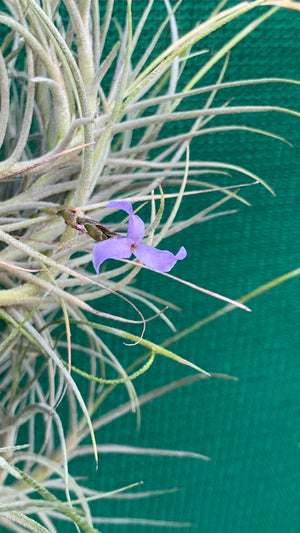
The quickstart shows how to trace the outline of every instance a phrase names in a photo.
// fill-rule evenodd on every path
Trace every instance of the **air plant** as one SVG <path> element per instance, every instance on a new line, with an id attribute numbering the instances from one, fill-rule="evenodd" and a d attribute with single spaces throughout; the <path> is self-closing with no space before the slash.
<path id="1" fill-rule="evenodd" d="M 144 292 L 131 282 L 141 277 L 146 267 L 228 303 L 220 313 L 238 307 L 249 310 L 246 305 L 175 277 L 177 260 L 183 260 L 187 253 L 183 245 L 175 255 L 163 249 L 162 240 L 214 216 L 222 216 L 227 213 L 218 209 L 227 202 L 248 203 L 240 194 L 241 188 L 257 182 L 271 190 L 261 177 L 246 168 L 217 161 L 201 161 L 190 158 L 192 139 L 219 131 L 242 128 L 280 139 L 274 134 L 241 125 L 212 126 L 215 116 L 276 111 L 300 116 L 293 110 L 271 106 L 238 107 L 225 100 L 223 106 L 214 107 L 215 95 L 224 89 L 263 82 L 297 83 L 291 80 L 256 80 L 223 83 L 230 50 L 286 2 L 281 2 L 260 14 L 209 59 L 202 59 L 200 68 L 190 80 L 184 77 L 195 43 L 235 19 L 268 3 L 263 0 L 242 3 L 221 11 L 222 2 L 206 21 L 179 37 L 176 14 L 180 2 L 173 7 L 165 0 L 166 15 L 142 54 L 137 54 L 155 4 L 149 0 L 135 28 L 131 16 L 136 2 L 127 1 L 125 21 L 120 9 L 113 0 L 107 0 L 103 18 L 100 17 L 98 1 L 3 0 L 0 16 L 3 39 L 0 53 L 1 120 L 0 120 L 0 291 L 1 344 L 0 344 L 0 531 L 60 532 L 63 519 L 74 522 L 78 530 L 93 533 L 100 519 L 90 513 L 89 501 L 115 496 L 91 490 L 86 483 L 69 474 L 68 462 L 81 454 L 94 454 L 96 469 L 100 442 L 96 430 L 133 409 L 139 420 L 140 405 L 173 388 L 195 380 L 209 379 L 210 373 L 166 347 L 189 327 L 158 344 L 147 338 L 147 323 L 163 321 L 174 332 L 166 307 L 173 306 L 157 295 Z M 138 398 L 133 381 L 157 363 L 157 353 L 190 367 L 197 373 L 183 382 L 174 383 Z M 190 194 L 221 193 L 222 198 L 214 201 L 196 215 L 182 220 L 180 207 Z M 98 415 L 104 401 L 118 386 L 126 386 L 129 400 L 114 410 Z M 127 369 L 122 364 L 113 340 L 120 337 L 137 357 Z M 220 187 L 208 178 L 240 173 L 242 184 Z M 205 85 L 202 78 L 219 62 L 223 62 L 215 85 Z M 182 107 L 192 96 L 207 94 L 206 104 L 200 109 Z M 145 454 L 183 455 L 208 459 L 197 453 L 167 450 L 144 450 Z M 120 209 L 130 216 L 117 223 L 110 208 Z M 162 51 L 160 43 L 168 29 L 171 43 Z M 122 300 L 128 312 L 125 317 L 114 310 Z M 170 136 L 165 126 L 168 123 L 181 124 Z M 81 345 L 71 341 L 71 333 L 82 339 Z M 43 431 L 36 427 L 36 419 L 43 420 Z M 118 7 L 121 21 L 113 20 Z M 119 34 L 113 43 L 110 32 Z M 176 198 L 171 209 L 169 199 Z"/>

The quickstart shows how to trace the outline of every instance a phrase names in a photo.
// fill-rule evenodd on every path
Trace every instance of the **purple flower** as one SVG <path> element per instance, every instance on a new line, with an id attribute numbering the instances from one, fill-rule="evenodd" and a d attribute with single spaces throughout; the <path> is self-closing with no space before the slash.
<path id="1" fill-rule="evenodd" d="M 99 273 L 99 269 L 101 265 L 105 260 L 110 258 L 115 259 L 128 259 L 133 254 L 143 263 L 152 270 L 160 272 L 167 272 L 171 270 L 177 261 L 185 258 L 187 253 L 184 247 L 180 248 L 176 255 L 166 250 L 159 250 L 141 242 L 145 233 L 145 226 L 143 220 L 137 215 L 133 214 L 133 209 L 131 204 L 126 201 L 112 201 L 107 204 L 107 207 L 120 209 L 130 214 L 127 237 L 119 236 L 102 241 L 96 244 L 93 250 L 93 262 L 96 272 Z"/>

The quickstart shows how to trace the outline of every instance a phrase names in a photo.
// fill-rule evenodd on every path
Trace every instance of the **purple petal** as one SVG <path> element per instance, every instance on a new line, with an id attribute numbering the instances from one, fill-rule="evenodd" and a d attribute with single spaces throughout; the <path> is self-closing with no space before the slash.
<path id="1" fill-rule="evenodd" d="M 127 234 L 128 238 L 132 239 L 136 245 L 139 245 L 143 238 L 145 233 L 145 226 L 143 220 L 137 215 L 131 215 L 129 221 L 128 228 L 128 232 Z"/>
<path id="2" fill-rule="evenodd" d="M 98 243 L 94 246 L 93 251 L 93 265 L 98 275 L 101 264 L 108 258 L 115 259 L 129 258 L 132 254 L 131 246 L 133 243 L 132 239 L 120 237 L 121 238 L 112 238 Z"/>
<path id="3" fill-rule="evenodd" d="M 135 248 L 134 253 L 138 259 L 144 263 L 147 266 L 153 270 L 161 272 L 167 272 L 171 270 L 177 261 L 186 258 L 187 253 L 184 247 L 181 247 L 176 255 L 166 250 L 159 250 L 145 244 L 140 244 Z"/>
<path id="4" fill-rule="evenodd" d="M 128 228 L 128 238 L 133 239 L 134 243 L 139 244 L 143 238 L 145 233 L 145 228 L 143 220 L 137 215 L 134 215 L 132 206 L 129 202 L 125 201 L 119 201 L 110 201 L 106 207 L 111 208 L 115 208 L 123 210 L 129 214 L 130 216 Z"/>
<path id="5" fill-rule="evenodd" d="M 185 259 L 186 255 L 187 257 L 187 252 L 185 248 L 182 245 L 176 255 L 177 260 L 181 260 Z"/>
<path id="6" fill-rule="evenodd" d="M 108 208 L 113 208 L 120 209 L 126 212 L 130 215 L 134 214 L 133 213 L 133 209 L 132 206 L 129 202 L 125 201 L 112 200 L 105 206 Z"/>

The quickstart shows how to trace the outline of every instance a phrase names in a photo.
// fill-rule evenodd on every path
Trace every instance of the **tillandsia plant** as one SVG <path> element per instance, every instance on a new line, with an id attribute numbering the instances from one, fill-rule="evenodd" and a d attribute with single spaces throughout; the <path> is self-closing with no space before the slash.
<path id="1" fill-rule="evenodd" d="M 293 110 L 269 106 L 237 107 L 226 100 L 222 106 L 214 106 L 215 96 L 225 88 L 270 82 L 295 83 L 291 80 L 267 79 L 227 82 L 223 81 L 231 49 L 282 6 L 293 7 L 294 2 L 274 2 L 270 8 L 256 12 L 266 1 L 241 2 L 231 8 L 222 10 L 226 3 L 222 2 L 205 21 L 180 37 L 176 20 L 177 5 L 164 0 L 165 16 L 147 45 L 143 41 L 143 33 L 156 6 L 153 0 L 146 2 L 137 24 L 133 25 L 131 11 L 142 9 L 139 2 L 101 2 L 101 12 L 97 1 L 10 0 L 1 2 L 1 37 L 0 62 L 1 96 L 0 140 L 1 150 L 0 175 L 0 315 L 1 321 L 0 380 L 0 529 L 4 531 L 60 532 L 64 520 L 73 521 L 78 531 L 95 532 L 98 524 L 106 520 L 91 514 L 90 501 L 115 495 L 92 490 L 86 482 L 70 475 L 68 465 L 71 460 L 82 455 L 95 454 L 95 465 L 101 445 L 96 430 L 133 409 L 139 415 L 139 406 L 181 384 L 173 383 L 140 397 L 136 393 L 133 380 L 145 372 L 160 354 L 195 369 L 197 379 L 209 379 L 210 373 L 167 347 L 177 338 L 188 333 L 189 328 L 157 343 L 147 338 L 147 324 L 150 319 L 159 329 L 162 320 L 175 333 L 175 329 L 166 309 L 173 304 L 139 288 L 138 281 L 147 269 L 190 286 L 227 302 L 219 314 L 237 307 L 248 310 L 243 300 L 237 302 L 176 277 L 176 261 L 184 261 L 187 252 L 183 236 L 179 250 L 171 239 L 164 245 L 163 240 L 209 218 L 225 215 L 219 208 L 229 201 L 247 203 L 240 193 L 241 187 L 255 183 L 270 188 L 262 178 L 243 167 L 217 161 L 192 160 L 189 147 L 195 137 L 233 129 L 249 130 L 279 138 L 274 134 L 241 125 L 213 125 L 213 119 L 221 115 L 275 111 L 300 116 Z M 255 18 L 208 59 L 201 49 L 192 49 L 201 40 L 236 18 L 255 9 Z M 218 198 L 197 214 L 182 220 L 179 207 L 193 195 L 207 192 L 219 194 Z M 104 401 L 117 387 L 125 386 L 130 400 L 105 413 Z M 125 369 L 115 338 L 122 338 L 136 361 Z M 241 175 L 240 185 L 219 186 L 208 176 L 228 176 L 231 172 Z M 189 80 L 185 75 L 189 60 L 197 54 L 201 67 Z M 220 63 L 219 77 L 213 85 L 204 85 L 203 76 Z M 188 107 L 189 99 L 200 94 L 208 95 L 203 108 Z M 127 305 L 128 314 L 112 313 L 119 301 Z M 184 454 L 180 451 L 148 450 L 144 453 Z M 181 128 L 171 134 L 166 125 L 179 123 Z M 185 452 L 187 456 L 207 459 L 196 453 Z M 82 340 L 79 344 L 71 341 L 71 335 Z M 167 35 L 170 43 L 162 51 Z"/>

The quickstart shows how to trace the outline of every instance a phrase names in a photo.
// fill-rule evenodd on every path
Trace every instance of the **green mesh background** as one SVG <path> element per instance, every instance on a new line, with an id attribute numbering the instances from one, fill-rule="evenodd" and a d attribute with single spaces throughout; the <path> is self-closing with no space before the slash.
<path id="1" fill-rule="evenodd" d="M 192 522 L 192 531 L 204 533 L 291 533 L 300 531 L 299 499 L 299 390 L 300 376 L 299 279 L 296 278 L 253 300 L 251 314 L 237 310 L 219 319 L 173 345 L 174 349 L 209 370 L 238 376 L 239 382 L 213 380 L 194 383 L 142 407 L 142 428 L 137 432 L 134 415 L 128 415 L 103 431 L 101 437 L 104 442 L 188 450 L 211 456 L 209 463 L 195 459 L 153 458 L 138 456 L 102 456 L 100 471 L 94 475 L 94 485 L 107 489 L 139 480 L 144 480 L 144 490 L 179 488 L 178 492 L 144 500 L 103 502 L 99 506 L 101 515 Z M 293 117 L 271 113 L 237 118 L 231 122 L 268 129 L 293 143 L 293 148 L 274 140 L 243 132 L 233 132 L 206 137 L 191 144 L 195 157 L 240 164 L 264 178 L 276 190 L 276 198 L 261 187 L 250 188 L 245 195 L 253 207 L 242 206 L 238 213 L 210 221 L 178 237 L 177 244 L 185 244 L 189 258 L 176 266 L 176 274 L 208 288 L 236 298 L 278 276 L 299 266 L 300 187 L 299 182 L 299 121 Z M 299 42 L 300 14 L 293 11 L 281 11 L 266 22 L 232 52 L 225 80 L 231 80 L 270 76 L 299 79 L 300 46 Z M 173 294 L 175 303 L 182 307 L 181 315 L 170 314 L 179 330 L 220 308 L 219 302 L 172 282 L 167 286 L 155 273 L 140 281 L 142 286 L 163 295 Z M 234 105 L 259 103 L 286 106 L 300 110 L 300 92 L 296 86 L 269 84 L 222 94 L 217 101 L 221 103 L 234 96 Z M 162 359 L 136 384 L 138 391 L 145 391 L 190 373 L 172 362 Z M 218 2 L 185 1 L 178 12 L 181 34 L 206 17 Z M 215 51 L 252 18 L 244 17 L 217 32 L 202 44 Z M 165 529 L 152 525 L 123 526 L 112 524 L 100 527 L 102 532 L 132 531 L 160 533 Z M 195 210 L 211 201 L 207 197 L 190 201 L 185 208 Z M 216 82 L 219 66 L 204 79 L 203 83 Z M 161 0 L 156 5 L 157 18 L 163 15 L 165 7 Z M 133 11 L 137 12 L 143 6 L 133 1 Z M 155 340 L 159 342 L 159 332 L 155 329 Z M 144 41 L 151 39 L 151 28 Z M 198 66 L 195 59 L 190 71 Z"/>
<path id="2" fill-rule="evenodd" d="M 177 492 L 139 500 L 100 501 L 97 505 L 99 515 L 191 522 L 193 531 L 204 533 L 295 533 L 300 531 L 299 496 L 300 468 L 299 392 L 300 376 L 299 279 L 296 278 L 251 301 L 252 313 L 235 310 L 178 342 L 172 348 L 208 370 L 236 375 L 240 381 L 205 380 L 177 390 L 142 407 L 142 428 L 137 432 L 135 415 L 127 415 L 100 431 L 98 439 L 102 442 L 195 451 L 212 457 L 210 462 L 187 459 L 101 454 L 99 471 L 95 472 L 93 459 L 81 460 L 79 472 L 90 477 L 89 483 L 100 490 L 109 490 L 138 481 L 144 480 L 143 490 L 178 488 Z M 289 116 L 272 113 L 238 118 L 235 122 L 268 129 L 293 142 L 293 148 L 276 140 L 241 132 L 214 135 L 193 143 L 192 148 L 199 159 L 213 159 L 242 165 L 264 178 L 276 192 L 276 198 L 262 187 L 252 187 L 245 194 L 253 207 L 241 206 L 238 213 L 210 221 L 172 240 L 172 247 L 183 243 L 188 251 L 187 259 L 176 266 L 176 274 L 212 290 L 237 298 L 264 283 L 299 266 L 300 211 L 299 158 L 300 138 L 299 120 Z M 282 10 L 266 22 L 232 52 L 226 80 L 271 76 L 299 79 L 300 47 L 299 43 L 300 13 Z M 168 288 L 158 275 L 151 273 L 141 279 L 140 285 L 162 295 L 172 295 L 176 304 L 183 308 L 180 314 L 169 312 L 179 330 L 222 307 L 219 302 L 170 281 Z M 221 94 L 219 103 L 235 96 L 235 104 L 275 104 L 300 110 L 300 94 L 297 86 L 268 84 Z M 189 374 L 187 370 L 162 357 L 136 385 L 140 393 Z M 206 17 L 218 2 L 185 0 L 177 12 L 181 34 Z M 215 33 L 203 44 L 214 52 L 248 21 L 246 16 Z M 162 526 L 121 525 L 113 524 L 98 527 L 103 533 L 132 532 L 162 533 Z M 207 196 L 189 201 L 186 208 L 195 211 L 211 201 Z M 157 21 L 166 14 L 163 0 L 154 2 Z M 111 401 L 111 406 L 126 399 L 123 388 L 119 387 Z M 219 65 L 203 82 L 216 81 Z M 143 3 L 133 0 L 134 14 L 143 8 Z M 154 341 L 167 333 L 153 328 Z M 75 532 L 74 525 L 65 525 L 64 533 Z M 145 41 L 153 36 L 150 24 Z M 191 70 L 198 65 L 195 59 L 191 64 Z M 177 531 L 187 531 L 182 525 Z"/>

